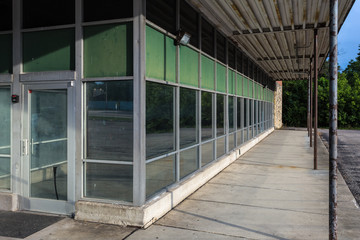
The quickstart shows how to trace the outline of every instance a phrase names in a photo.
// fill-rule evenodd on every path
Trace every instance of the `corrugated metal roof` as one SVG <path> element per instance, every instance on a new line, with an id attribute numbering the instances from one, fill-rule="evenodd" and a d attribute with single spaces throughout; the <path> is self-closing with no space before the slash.
<path id="1" fill-rule="evenodd" d="M 321 67 L 328 54 L 329 48 L 329 12 L 330 0 L 189 0 L 190 3 L 201 12 L 223 33 L 231 39 L 260 66 L 275 80 L 293 80 L 307 78 L 307 73 L 310 68 L 310 59 L 313 55 L 313 49 L 314 29 L 318 29 L 319 62 Z M 338 11 L 339 21 L 338 25 L 341 27 L 355 0 L 339 0 L 339 7 Z"/>

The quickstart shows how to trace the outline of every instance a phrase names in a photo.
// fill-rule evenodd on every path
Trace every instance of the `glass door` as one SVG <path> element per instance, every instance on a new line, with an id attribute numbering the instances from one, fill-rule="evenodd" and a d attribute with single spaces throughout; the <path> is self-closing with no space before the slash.
<path id="1" fill-rule="evenodd" d="M 69 138 L 69 123 L 72 113 L 69 113 L 69 91 L 66 85 L 59 84 L 55 86 L 33 85 L 25 87 L 24 106 L 24 115 L 25 115 L 23 148 L 24 164 L 24 177 L 25 179 L 24 194 L 27 200 L 23 205 L 25 209 L 49 212 L 64 213 L 68 213 L 72 212 L 73 207 L 68 200 L 73 198 L 69 194 L 69 190 L 73 188 L 70 179 L 72 168 L 68 167 L 74 163 L 73 155 L 69 150 L 70 139 Z"/>

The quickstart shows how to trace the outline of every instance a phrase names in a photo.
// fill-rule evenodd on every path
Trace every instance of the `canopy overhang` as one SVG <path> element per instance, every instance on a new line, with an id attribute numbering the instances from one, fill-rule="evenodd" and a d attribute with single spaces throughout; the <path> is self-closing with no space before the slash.
<path id="1" fill-rule="evenodd" d="M 330 0 L 189 0 L 190 3 L 207 17 L 222 33 L 228 37 L 268 74 L 274 81 L 308 79 L 308 75 L 310 70 L 310 60 L 314 54 L 314 30 L 317 29 L 318 39 L 318 58 L 320 68 L 328 56 L 329 48 Z M 340 29 L 355 1 L 356 0 L 339 0 L 338 15 L 338 25 Z"/>

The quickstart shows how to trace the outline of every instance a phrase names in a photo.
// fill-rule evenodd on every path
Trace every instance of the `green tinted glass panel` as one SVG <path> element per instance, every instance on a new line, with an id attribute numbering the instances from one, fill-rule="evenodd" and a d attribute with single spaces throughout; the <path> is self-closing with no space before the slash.
<path id="1" fill-rule="evenodd" d="M 174 44 L 174 40 L 170 38 L 148 26 L 146 28 L 146 76 L 150 78 L 164 80 L 172 82 L 176 82 L 176 70 L 175 66 L 176 56 L 176 48 Z"/>
<path id="2" fill-rule="evenodd" d="M 243 91 L 242 93 L 243 89 L 243 77 L 239 74 L 237 74 L 237 95 L 239 96 L 243 96 Z"/>
<path id="3" fill-rule="evenodd" d="M 12 73 L 12 38 L 11 34 L 7 34 L 3 35 L 0 35 L 0 73 Z"/>
<path id="4" fill-rule="evenodd" d="M 248 81 L 249 85 L 249 90 L 248 95 L 251 99 L 253 96 L 253 82 L 249 79 Z"/>
<path id="5" fill-rule="evenodd" d="M 248 97 L 248 79 L 245 77 L 243 77 L 243 96 Z"/>
<path id="6" fill-rule="evenodd" d="M 205 56 L 201 56 L 201 87 L 207 89 L 214 90 L 214 67 L 215 69 L 214 61 Z"/>
<path id="7" fill-rule="evenodd" d="M 30 32 L 23 33 L 23 71 L 26 72 L 53 71 L 66 70 L 74 70 L 75 68 L 75 32 L 73 28 L 69 29 L 53 30 L 48 31 Z"/>
<path id="8" fill-rule="evenodd" d="M 185 46 L 181 46 L 180 49 L 180 83 L 183 84 L 198 87 L 198 53 L 190 48 Z"/>
<path id="9" fill-rule="evenodd" d="M 222 65 L 218 63 L 217 64 L 217 72 L 216 77 L 217 75 L 216 86 L 216 90 L 222 92 L 226 93 L 226 68 Z"/>
<path id="10" fill-rule="evenodd" d="M 228 93 L 231 94 L 235 94 L 235 79 L 236 73 L 234 71 L 230 70 L 229 69 L 228 85 Z"/>
<path id="11" fill-rule="evenodd" d="M 133 50 L 132 23 L 124 23 L 120 24 L 113 24 L 84 27 L 84 77 L 106 77 L 129 76 L 133 75 Z"/>

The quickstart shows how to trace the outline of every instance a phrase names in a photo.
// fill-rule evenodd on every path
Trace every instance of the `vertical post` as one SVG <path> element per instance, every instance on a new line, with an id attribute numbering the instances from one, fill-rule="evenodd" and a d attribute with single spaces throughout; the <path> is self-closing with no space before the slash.
<path id="1" fill-rule="evenodd" d="M 310 137 L 310 93 L 311 95 L 310 90 L 310 83 L 311 85 L 310 80 L 311 82 L 310 78 L 311 79 L 310 75 L 311 77 L 311 73 L 310 71 L 308 78 L 308 99 L 307 114 L 307 123 L 308 137 Z"/>
<path id="2" fill-rule="evenodd" d="M 337 79 L 338 75 L 337 60 L 337 44 L 338 22 L 338 0 L 331 0 L 330 3 L 330 64 L 329 68 L 330 82 L 329 93 L 330 107 L 329 130 L 329 240 L 337 240 L 337 215 L 336 211 L 337 205 L 337 114 Z"/>
<path id="3" fill-rule="evenodd" d="M 133 23 L 134 29 L 133 33 L 134 55 L 134 90 L 133 88 L 134 98 L 134 121 L 133 125 L 134 129 L 133 152 L 133 156 L 134 160 L 133 165 L 133 204 L 136 206 L 140 206 L 144 204 L 146 199 L 145 193 L 146 179 L 145 145 L 145 100 L 146 83 L 145 80 L 145 16 L 145 0 L 136 0 L 134 3 L 134 18 Z"/>
<path id="4" fill-rule="evenodd" d="M 11 139 L 11 174 L 11 189 L 13 193 L 17 194 L 21 194 L 21 188 L 22 170 L 20 166 L 22 165 L 21 158 L 22 156 L 19 145 L 22 139 L 21 136 L 22 136 L 20 127 L 22 122 L 21 115 L 22 114 L 21 103 L 13 104 L 12 105 L 11 117 L 12 121 L 11 132 L 12 132 Z M 22 18 L 21 13 L 22 5 L 21 7 L 22 1 L 18 0 L 12 1 L 13 11 L 13 36 L 12 43 L 13 63 L 12 61 L 13 69 L 13 76 L 12 93 L 23 97 L 22 93 L 20 81 L 20 75 L 22 71 L 22 49 L 21 26 Z M 12 210 L 19 210 L 19 202 L 12 205 Z"/>
<path id="5" fill-rule="evenodd" d="M 310 125 L 309 123 L 310 131 L 310 147 L 312 147 L 312 140 L 313 124 L 312 126 L 313 120 L 313 93 L 312 95 L 313 90 L 313 86 L 312 69 L 312 59 L 310 59 Z"/>
<path id="6" fill-rule="evenodd" d="M 314 123 L 314 170 L 318 169 L 317 168 L 317 137 L 318 113 L 318 36 L 317 29 L 315 29 L 314 32 L 314 96 Z"/>

